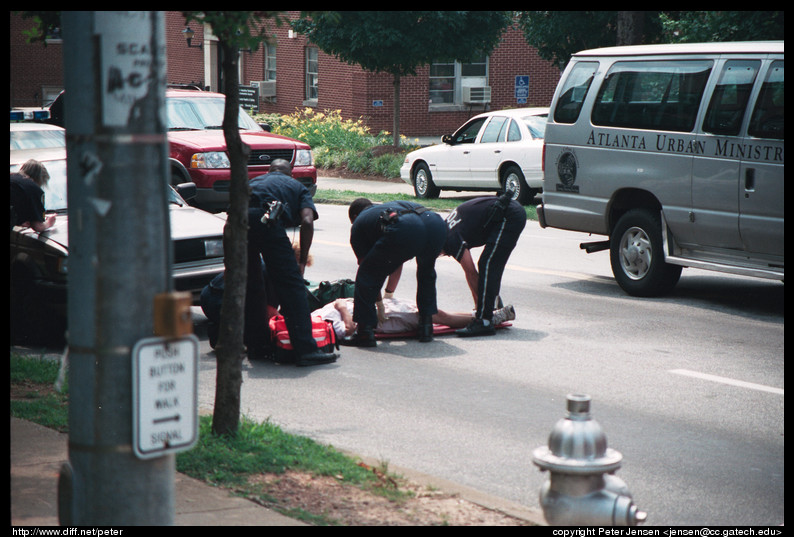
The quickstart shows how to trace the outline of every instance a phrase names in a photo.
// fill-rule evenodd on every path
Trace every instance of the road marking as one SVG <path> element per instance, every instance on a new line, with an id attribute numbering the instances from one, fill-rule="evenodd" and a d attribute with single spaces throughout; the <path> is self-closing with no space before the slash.
<path id="1" fill-rule="evenodd" d="M 508 264 L 505 268 L 509 270 L 513 270 L 522 272 L 526 272 L 545 275 L 560 276 L 578 280 L 590 280 L 594 278 L 593 274 L 576 273 L 564 271 L 536 268 L 531 268 Z"/>
<path id="2" fill-rule="evenodd" d="M 719 376 L 712 375 L 684 369 L 676 369 L 668 371 L 677 374 L 730 385 L 763 391 L 783 395 L 785 390 L 764 385 L 747 382 Z"/>

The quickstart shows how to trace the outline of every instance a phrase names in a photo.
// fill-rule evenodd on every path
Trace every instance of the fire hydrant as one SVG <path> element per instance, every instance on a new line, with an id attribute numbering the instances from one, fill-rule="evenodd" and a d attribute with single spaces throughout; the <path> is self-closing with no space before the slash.
<path id="1" fill-rule="evenodd" d="M 601 427 L 590 415 L 590 397 L 586 395 L 567 395 L 567 417 L 559 420 L 550 434 L 547 446 L 541 446 L 533 451 L 533 461 L 542 471 L 549 470 L 549 476 L 541 488 L 540 503 L 547 522 L 552 525 L 634 526 L 645 521 L 647 514 L 637 509 L 625 483 L 613 474 L 621 466 L 622 456 L 619 452 L 607 447 L 606 437 Z"/>

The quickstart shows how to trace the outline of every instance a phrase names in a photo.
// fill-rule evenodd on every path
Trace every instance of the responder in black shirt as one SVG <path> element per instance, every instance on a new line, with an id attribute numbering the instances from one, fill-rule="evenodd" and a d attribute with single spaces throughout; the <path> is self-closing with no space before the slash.
<path id="1" fill-rule="evenodd" d="M 492 321 L 495 299 L 500 294 L 501 281 L 507 261 L 526 223 L 526 212 L 520 203 L 510 199 L 509 193 L 499 197 L 493 196 L 476 198 L 461 204 L 449 214 L 446 220 L 448 231 L 443 253 L 456 259 L 461 265 L 474 299 L 476 310 L 474 319 L 467 327 L 456 331 L 459 336 L 491 335 L 495 333 L 495 327 Z M 484 245 L 476 269 L 469 249 Z"/>
<path id="2" fill-rule="evenodd" d="M 318 215 L 310 194 L 302 184 L 291 177 L 291 166 L 286 160 L 276 159 L 271 164 L 269 173 L 250 180 L 251 193 L 248 216 L 249 221 L 248 244 L 248 270 L 245 321 L 249 359 L 268 355 L 270 342 L 267 313 L 267 295 L 262 268 L 262 262 L 278 294 L 278 301 L 286 321 L 291 343 L 296 352 L 298 366 L 316 365 L 336 361 L 337 354 L 320 352 L 312 335 L 312 327 L 303 274 L 308 258 L 313 235 L 313 223 Z M 300 259 L 296 260 L 295 252 L 284 227 L 300 226 Z"/>
<path id="3" fill-rule="evenodd" d="M 352 203 L 349 210 L 349 217 L 352 223 L 350 241 L 359 265 L 356 276 L 354 303 L 354 320 L 357 324 L 357 338 L 354 343 L 363 347 L 375 347 L 374 329 L 378 321 L 376 304 L 380 299 L 380 292 L 386 278 L 401 268 L 402 264 L 412 258 L 417 258 L 417 306 L 420 317 L 419 340 L 423 342 L 432 341 L 433 326 L 431 317 L 437 313 L 435 261 L 441 252 L 446 235 L 446 225 L 439 215 L 416 203 L 405 201 L 393 201 L 377 205 L 364 198 L 359 198 Z"/>

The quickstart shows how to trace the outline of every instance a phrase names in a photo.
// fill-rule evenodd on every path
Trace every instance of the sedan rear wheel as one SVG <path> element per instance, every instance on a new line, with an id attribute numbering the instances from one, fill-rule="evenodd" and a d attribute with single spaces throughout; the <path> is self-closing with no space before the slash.
<path id="1" fill-rule="evenodd" d="M 532 202 L 538 191 L 529 187 L 526 182 L 523 174 L 519 166 L 511 165 L 504 170 L 502 174 L 502 181 L 503 191 L 509 190 L 513 192 L 512 199 L 517 201 L 523 205 L 527 205 Z"/>

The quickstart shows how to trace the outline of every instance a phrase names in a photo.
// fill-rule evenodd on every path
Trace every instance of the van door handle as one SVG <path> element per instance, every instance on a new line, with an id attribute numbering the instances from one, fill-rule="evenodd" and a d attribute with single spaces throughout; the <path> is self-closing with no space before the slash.
<path id="1" fill-rule="evenodd" d="M 744 187 L 746 192 L 754 192 L 755 188 L 755 170 L 752 168 L 747 168 L 745 171 L 745 183 Z"/>

